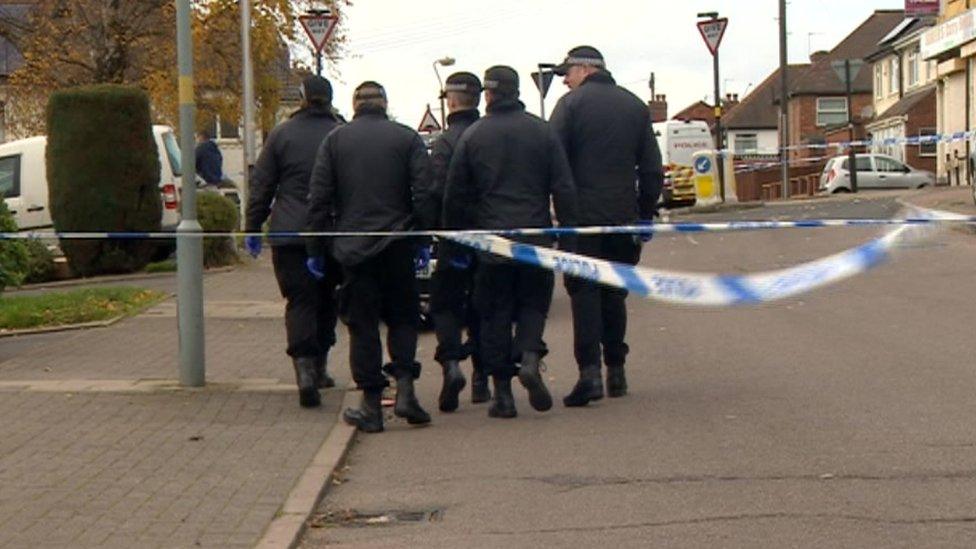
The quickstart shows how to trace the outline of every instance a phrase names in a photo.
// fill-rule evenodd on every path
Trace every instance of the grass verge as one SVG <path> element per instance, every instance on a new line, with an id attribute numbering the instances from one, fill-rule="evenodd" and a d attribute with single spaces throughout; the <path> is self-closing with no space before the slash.
<path id="1" fill-rule="evenodd" d="M 166 297 L 164 293 L 140 288 L 117 287 L 107 288 L 84 289 L 62 292 L 53 292 L 41 295 L 5 297 L 0 298 L 0 331 L 45 328 L 110 320 L 117 317 L 133 315 L 157 303 Z"/>
<path id="2" fill-rule="evenodd" d="M 177 272 L 177 263 L 175 259 L 169 259 L 163 261 L 150 263 L 144 268 L 145 272 L 150 274 L 157 273 Z"/>

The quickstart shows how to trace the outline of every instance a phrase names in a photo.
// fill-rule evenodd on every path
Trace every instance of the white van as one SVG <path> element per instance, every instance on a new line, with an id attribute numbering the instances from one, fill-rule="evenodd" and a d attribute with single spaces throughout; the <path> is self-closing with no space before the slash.
<path id="1" fill-rule="evenodd" d="M 46 136 L 37 136 L 0 145 L 0 192 L 21 230 L 34 230 L 51 228 L 53 224 L 49 206 L 45 156 Z M 172 128 L 156 124 L 153 129 L 161 166 L 159 186 L 162 204 L 162 229 L 169 231 L 175 230 L 179 222 L 179 195 L 181 171 L 180 164 L 180 149 Z"/>
<path id="2" fill-rule="evenodd" d="M 662 198 L 665 207 L 692 205 L 696 202 L 696 194 L 693 178 L 693 156 L 696 152 L 714 149 L 714 141 L 707 123 L 699 120 L 692 121 L 673 120 L 655 125 L 655 133 L 658 139 L 665 171 L 665 182 Z"/>

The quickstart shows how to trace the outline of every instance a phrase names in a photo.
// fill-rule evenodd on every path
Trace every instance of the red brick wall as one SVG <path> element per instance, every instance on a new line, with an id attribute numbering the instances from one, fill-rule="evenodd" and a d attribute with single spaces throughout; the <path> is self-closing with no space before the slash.
<path id="1" fill-rule="evenodd" d="M 793 97 L 790 102 L 790 145 L 801 145 L 817 140 L 821 141 L 827 138 L 825 128 L 817 126 L 817 96 L 804 96 Z M 865 94 L 855 94 L 852 99 L 854 116 L 856 125 L 861 125 L 860 116 L 862 111 L 867 107 L 873 105 L 873 99 L 870 93 Z M 803 158 L 822 155 L 822 151 L 815 149 L 805 149 L 791 153 L 793 156 Z M 834 141 L 847 141 L 846 137 L 842 139 L 837 139 Z M 863 127 L 860 134 L 863 138 Z"/>
<path id="2" fill-rule="evenodd" d="M 937 106 L 936 95 L 932 94 L 931 98 L 922 101 L 914 106 L 908 117 L 906 125 L 906 137 L 918 136 L 922 128 L 934 129 L 937 125 Z M 937 167 L 937 156 L 923 157 L 919 155 L 920 146 L 906 145 L 905 149 L 906 161 L 912 167 L 936 173 Z"/>

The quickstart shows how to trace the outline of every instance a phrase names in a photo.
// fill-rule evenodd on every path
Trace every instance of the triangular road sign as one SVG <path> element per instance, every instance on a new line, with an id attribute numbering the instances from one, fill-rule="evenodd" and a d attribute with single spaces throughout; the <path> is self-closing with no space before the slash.
<path id="1" fill-rule="evenodd" d="M 329 11 L 317 14 L 299 16 L 299 21 L 309 37 L 317 53 L 322 51 L 334 31 L 339 19 L 338 15 Z"/>
<path id="2" fill-rule="evenodd" d="M 837 75 L 840 81 L 846 85 L 847 84 L 846 79 L 845 60 L 838 60 L 831 62 L 831 66 Z M 860 71 L 864 65 L 864 61 L 860 59 L 849 59 L 850 69 L 850 74 L 851 82 L 855 81 Z"/>
<path id="3" fill-rule="evenodd" d="M 418 132 L 427 133 L 433 133 L 441 130 L 442 128 L 432 113 L 430 106 L 428 105 L 425 113 L 418 128 Z"/>
<path id="4" fill-rule="evenodd" d="M 728 24 L 728 18 L 722 18 L 699 22 L 697 26 L 710 52 L 715 55 L 719 48 Z"/>
<path id="5" fill-rule="evenodd" d="M 543 98 L 546 97 L 554 77 L 554 73 L 551 71 L 544 71 L 540 72 L 536 71 L 531 73 L 532 79 Z M 541 76 L 541 82 L 540 79 L 540 74 Z"/>

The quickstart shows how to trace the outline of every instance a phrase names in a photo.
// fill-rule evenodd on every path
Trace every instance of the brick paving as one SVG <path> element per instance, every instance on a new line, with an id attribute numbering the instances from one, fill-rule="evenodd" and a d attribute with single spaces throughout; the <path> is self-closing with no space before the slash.
<path id="1" fill-rule="evenodd" d="M 231 272 L 207 276 L 204 293 L 207 306 L 206 343 L 208 381 L 217 382 L 204 389 L 119 392 L 120 380 L 175 379 L 178 374 L 178 340 L 176 320 L 166 310 L 129 319 L 111 327 L 48 337 L 0 364 L 0 488 L 0 547 L 98 546 L 121 547 L 252 547 L 281 507 L 287 495 L 332 428 L 342 396 L 340 389 L 325 392 L 323 409 L 300 410 L 294 392 L 269 389 L 234 390 L 234 383 L 258 379 L 294 383 L 290 365 L 285 353 L 281 301 L 267 257 Z M 34 389 L 30 386 L 72 380 L 102 380 L 76 393 Z M 332 370 L 342 387 L 348 380 L 344 335 Z"/>

